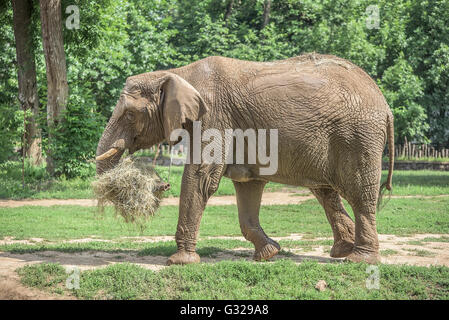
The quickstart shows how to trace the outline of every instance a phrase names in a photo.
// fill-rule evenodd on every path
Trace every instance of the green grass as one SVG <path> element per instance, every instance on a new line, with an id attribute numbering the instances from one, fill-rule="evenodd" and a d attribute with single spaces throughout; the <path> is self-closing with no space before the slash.
<path id="1" fill-rule="evenodd" d="M 109 242 L 91 241 L 83 243 L 63 243 L 41 244 L 20 244 L 0 245 L 0 251 L 9 252 L 15 254 L 21 254 L 48 251 L 54 251 L 67 253 L 84 252 L 103 252 L 123 254 L 130 253 L 135 253 L 139 256 L 169 256 L 175 253 L 177 248 L 175 241 L 164 241 L 147 243 L 136 241 L 119 241 Z M 219 253 L 239 247 L 253 249 L 253 244 L 247 241 L 210 239 L 211 240 L 200 240 L 197 245 L 197 252 L 202 256 L 213 256 Z"/>
<path id="2" fill-rule="evenodd" d="M 120 218 L 116 218 L 111 207 L 107 207 L 103 216 L 95 215 L 96 207 L 66 206 L 40 207 L 29 206 L 13 208 L 0 208 L 0 237 L 12 236 L 18 239 L 41 238 L 50 240 L 84 238 L 93 236 L 108 239 L 124 236 L 139 236 L 175 235 L 178 217 L 178 208 L 174 206 L 167 206 L 161 207 L 154 217 L 148 222 L 147 227 L 142 233 L 134 226 L 123 222 Z M 438 198 L 425 198 L 391 199 L 383 210 L 377 214 L 377 222 L 378 232 L 385 234 L 407 235 L 417 233 L 425 233 L 444 234 L 449 232 L 449 197 Z M 323 210 L 317 201 L 313 199 L 297 205 L 284 205 L 262 206 L 260 215 L 261 225 L 269 236 L 283 236 L 293 233 L 303 233 L 312 237 L 332 235 L 331 229 Z M 237 209 L 235 205 L 229 206 L 207 206 L 202 219 L 200 229 L 200 236 L 241 235 L 238 219 Z M 347 206 L 349 212 L 352 216 L 351 209 Z"/>
<path id="3" fill-rule="evenodd" d="M 413 241 L 408 241 L 407 244 L 411 245 L 415 245 L 422 246 L 425 244 L 421 241 L 417 240 L 411 240 Z"/>
<path id="4" fill-rule="evenodd" d="M 427 237 L 423 239 L 419 240 L 414 240 L 406 242 L 411 245 L 421 245 L 421 246 L 425 245 L 425 242 L 449 242 L 449 237 L 445 236 L 441 236 L 443 237 Z"/>
<path id="5" fill-rule="evenodd" d="M 222 299 L 356 299 L 449 299 L 449 267 L 424 267 L 379 265 L 379 289 L 368 289 L 366 285 L 369 273 L 365 264 L 340 263 L 322 264 L 308 261 L 298 264 L 284 259 L 269 263 L 255 263 L 243 261 L 223 261 L 216 264 L 203 264 L 169 267 L 156 273 L 136 265 L 125 263 L 114 264 L 108 267 L 80 273 L 79 289 L 65 289 L 65 282 L 68 276 L 62 266 L 55 264 L 42 264 L 27 266 L 18 270 L 24 285 L 55 292 L 64 291 L 82 299 L 205 299 L 209 300 Z M 321 292 L 314 288 L 318 280 L 325 280 L 328 285 L 327 289 Z"/>
<path id="6" fill-rule="evenodd" d="M 122 263 L 91 271 L 82 272 L 79 290 L 71 291 L 64 286 L 68 276 L 64 268 L 57 264 L 41 264 L 26 266 L 18 271 L 24 285 L 59 294 L 70 293 L 81 299 L 449 299 L 449 267 L 423 267 L 380 265 L 380 290 L 368 290 L 364 284 L 368 276 L 365 264 L 336 263 L 322 264 L 307 261 L 297 265 L 291 259 L 294 253 L 282 249 L 280 256 L 287 259 L 268 263 L 255 263 L 244 261 L 223 261 L 213 264 L 174 266 L 155 273 L 132 264 Z M 0 208 L 0 238 L 11 237 L 18 239 L 43 238 L 43 243 L 1 245 L 0 250 L 18 254 L 34 252 L 51 251 L 70 253 L 81 252 L 107 252 L 126 262 L 127 253 L 142 256 L 169 256 L 177 251 L 175 241 L 150 243 L 122 237 L 141 236 L 175 235 L 179 209 L 175 206 L 163 206 L 149 222 L 142 234 L 136 226 L 130 225 L 115 217 L 111 207 L 106 208 L 104 215 L 97 216 L 95 207 L 67 206 L 39 207 L 26 206 L 15 208 Z M 299 249 L 304 252 L 320 246 L 329 251 L 333 240 L 314 240 L 318 237 L 332 237 L 331 229 L 323 210 L 316 200 L 310 200 L 297 205 L 262 206 L 260 216 L 261 224 L 269 236 L 284 236 L 293 233 L 303 233 L 304 240 L 280 240 L 281 247 Z M 377 230 L 383 234 L 408 235 L 418 233 L 448 234 L 449 229 L 449 197 L 414 198 L 392 198 L 377 215 Z M 30 171 L 26 183 L 26 188 L 22 189 L 20 177 L 0 167 L 0 198 L 91 198 L 91 176 L 69 180 L 61 178 L 50 182 L 43 172 Z M 208 236 L 241 236 L 236 205 L 226 206 L 207 206 L 202 219 L 197 251 L 203 257 L 212 257 L 239 247 L 248 250 L 231 252 L 235 257 L 252 257 L 253 246 L 250 242 L 231 239 L 204 239 Z M 449 172 L 433 171 L 395 171 L 393 179 L 394 195 L 431 195 L 449 194 Z M 179 195 L 183 167 L 172 167 L 170 197 Z M 228 179 L 222 179 L 217 195 L 235 194 L 232 182 Z M 319 279 L 328 282 L 328 288 L 321 293 L 314 288 Z M 447 236 L 440 238 L 430 237 L 420 240 L 420 244 L 430 241 L 447 242 Z M 427 257 L 432 252 L 416 249 L 409 254 Z M 66 243 L 61 240 L 91 238 L 90 242 Z M 268 189 L 279 190 L 287 186 L 278 184 L 267 184 Z M 168 167 L 159 167 L 160 175 L 166 180 Z M 384 249 L 380 254 L 387 256 L 396 253 Z M 351 216 L 353 210 L 344 202 Z M 97 241 L 110 238 L 110 242 Z M 383 182 L 387 176 L 383 171 Z"/>
<path id="7" fill-rule="evenodd" d="M 34 266 L 30 265 L 25 266 L 17 271 L 21 278 L 21 282 L 27 286 L 36 288 L 41 289 L 46 289 L 54 293 L 63 293 L 63 289 L 67 276 L 64 268 L 58 264 L 50 263 L 45 263 Z"/>
<path id="8" fill-rule="evenodd" d="M 426 242 L 449 242 L 449 237 L 447 236 L 443 236 L 438 238 L 434 237 L 427 237 L 421 240 L 421 241 Z"/>
<path id="9" fill-rule="evenodd" d="M 181 189 L 182 176 L 184 168 L 182 167 L 177 167 L 171 166 L 170 181 L 171 189 L 163 194 L 168 197 L 172 196 L 175 197 L 179 197 Z M 219 196 L 224 195 L 235 195 L 235 190 L 231 179 L 225 178 L 221 179 L 219 187 L 215 194 L 215 195 Z M 266 191 L 275 191 L 280 190 L 287 187 L 287 186 L 280 184 L 271 182 L 266 185 Z M 159 174 L 161 178 L 167 181 L 169 168 L 161 166 L 157 166 L 156 169 Z"/>
<path id="10" fill-rule="evenodd" d="M 382 256 L 388 256 L 398 254 L 398 251 L 390 249 L 385 249 L 387 250 L 381 250 L 380 253 Z"/>
<path id="11" fill-rule="evenodd" d="M 434 195 L 449 194 L 449 171 L 435 171 L 429 170 L 407 171 L 403 171 L 395 170 L 393 176 L 393 195 L 425 195 L 429 196 Z M 383 173 L 382 181 L 386 181 L 386 173 L 384 170 Z"/>
<path id="12" fill-rule="evenodd" d="M 90 198 L 94 195 L 91 190 L 90 184 L 95 174 L 95 163 L 89 163 L 86 169 L 80 177 L 71 179 L 67 179 L 63 176 L 56 178 L 50 178 L 46 172 L 45 165 L 37 166 L 32 166 L 28 163 L 25 163 L 24 182 L 24 186 L 22 183 L 22 166 L 21 162 L 8 161 L 4 163 L 0 164 L 0 199 L 21 199 L 25 198 L 44 199 L 53 198 L 58 199 L 81 198 Z"/>
<path id="13" fill-rule="evenodd" d="M 409 249 L 404 249 L 411 252 L 411 256 L 412 255 L 423 257 L 434 257 L 436 254 L 427 250 Z"/>
<path id="14" fill-rule="evenodd" d="M 22 186 L 21 162 L 7 162 L 0 165 L 0 199 L 22 199 L 26 198 L 39 199 L 73 199 L 92 198 L 93 194 L 91 188 L 91 184 L 95 175 L 95 163 L 90 163 L 82 177 L 78 177 L 73 179 L 65 179 L 63 176 L 56 179 L 50 179 L 46 173 L 44 166 L 38 167 L 33 167 L 27 164 L 25 167 L 25 185 Z M 419 171 L 403 171 L 395 170 L 393 178 L 393 195 L 432 195 L 449 194 L 449 172 L 425 170 Z M 172 166 L 170 176 L 171 190 L 165 193 L 165 196 L 179 196 L 183 171 L 183 167 Z M 235 192 L 231 179 L 223 178 L 215 195 L 233 195 Z M 285 188 L 298 189 L 305 189 L 298 187 L 293 187 L 271 182 L 266 185 L 266 191 L 277 191 Z M 168 180 L 168 167 L 157 166 L 156 169 L 162 178 Z M 382 181 L 386 180 L 387 171 L 383 171 Z"/>
<path id="15" fill-rule="evenodd" d="M 72 179 L 65 179 L 63 176 L 56 179 L 50 179 L 47 175 L 44 167 L 26 167 L 25 182 L 25 187 L 22 186 L 21 166 L 19 162 L 0 165 L 0 199 L 23 199 L 27 198 L 34 199 L 88 199 L 93 198 L 93 193 L 91 189 L 91 183 L 95 178 L 95 164 L 92 164 L 85 176 Z M 165 196 L 179 196 L 180 192 L 182 176 L 184 167 L 172 166 L 170 176 L 171 189 L 163 194 Z M 226 178 L 223 178 L 215 195 L 234 195 L 235 191 L 232 181 Z M 276 191 L 284 188 L 287 186 L 277 183 L 268 183 L 266 187 L 266 191 Z M 156 169 L 163 180 L 168 180 L 168 167 L 157 166 Z"/>
<path id="16" fill-rule="evenodd" d="M 160 256 L 169 256 L 175 253 L 177 248 L 175 241 L 146 242 L 123 239 L 109 242 L 101 241 L 95 241 L 93 238 L 92 241 L 79 243 L 80 242 L 68 243 L 59 242 L 53 243 L 19 244 L 21 243 L 0 245 L 0 251 L 7 252 L 14 254 L 21 254 L 48 251 L 52 251 L 68 253 L 85 252 L 103 252 L 123 254 L 128 253 L 135 253 L 139 256 L 159 255 Z M 197 242 L 197 251 L 202 257 L 207 256 L 212 257 L 219 253 L 238 248 L 245 248 L 252 252 L 255 248 L 251 242 L 234 239 L 204 239 Z M 282 248 L 289 248 L 300 249 L 303 251 L 309 251 L 314 248 L 322 245 L 332 247 L 333 240 L 306 241 L 302 240 L 280 240 L 279 243 Z M 287 251 L 281 252 L 280 254 L 289 255 Z M 237 250 L 232 253 L 237 255 Z"/>
<path id="17" fill-rule="evenodd" d="M 395 162 L 449 162 L 449 158 L 447 157 L 443 157 L 439 158 L 431 157 L 411 158 L 405 157 L 395 157 Z M 383 161 L 388 163 L 389 159 L 388 157 L 383 157 Z"/>

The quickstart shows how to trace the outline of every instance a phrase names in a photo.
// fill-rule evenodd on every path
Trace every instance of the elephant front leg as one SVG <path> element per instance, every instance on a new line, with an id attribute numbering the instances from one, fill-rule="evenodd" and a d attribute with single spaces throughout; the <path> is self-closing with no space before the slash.
<path id="1" fill-rule="evenodd" d="M 268 260 L 279 252 L 280 248 L 279 244 L 267 236 L 260 225 L 259 220 L 259 212 L 261 199 L 264 187 L 266 182 L 253 180 L 255 181 L 243 182 L 239 182 L 233 181 L 236 191 L 239 219 L 241 230 L 244 237 L 253 243 L 255 247 L 254 260 L 258 261 L 263 260 Z"/>
<path id="2" fill-rule="evenodd" d="M 176 234 L 177 252 L 168 258 L 167 265 L 178 264 L 187 264 L 200 262 L 200 257 L 195 250 L 199 232 L 199 228 L 203 212 L 209 197 L 217 190 L 223 169 L 223 165 L 196 165 L 190 164 L 185 166 L 182 181 L 180 199 L 178 224 Z"/>

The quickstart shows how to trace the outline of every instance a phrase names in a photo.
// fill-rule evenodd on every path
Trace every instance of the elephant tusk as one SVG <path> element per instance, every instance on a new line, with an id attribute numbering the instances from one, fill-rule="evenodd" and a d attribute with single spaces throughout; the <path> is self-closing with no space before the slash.
<path id="1" fill-rule="evenodd" d="M 96 160 L 99 161 L 104 160 L 111 157 L 112 156 L 118 152 L 118 149 L 116 148 L 111 148 L 106 152 L 101 155 L 96 157 Z"/>

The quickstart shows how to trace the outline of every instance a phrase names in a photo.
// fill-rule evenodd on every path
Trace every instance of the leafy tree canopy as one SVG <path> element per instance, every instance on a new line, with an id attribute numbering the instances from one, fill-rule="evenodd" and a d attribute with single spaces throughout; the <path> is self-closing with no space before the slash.
<path id="1" fill-rule="evenodd" d="M 59 140 L 60 164 L 67 159 L 75 159 L 79 163 L 94 156 L 95 145 L 107 119 L 110 115 L 125 81 L 129 75 L 180 66 L 211 55 L 220 55 L 248 60 L 265 61 L 285 58 L 312 51 L 337 55 L 350 60 L 368 72 L 379 85 L 395 114 L 396 141 L 431 142 L 438 145 L 449 145 L 449 14 L 449 2 L 445 0 L 320 0 L 272 0 L 267 25 L 262 25 L 266 0 L 234 0 L 231 7 L 229 0 L 62 0 L 63 21 L 70 15 L 64 11 L 70 5 L 78 6 L 80 13 L 79 29 L 63 28 L 68 75 L 69 91 L 68 118 Z M 7 160 L 20 145 L 23 121 L 17 98 L 17 72 L 11 3 L 2 2 L 0 13 L 0 114 L 0 161 Z M 36 3 L 33 18 L 33 44 L 36 56 L 38 90 L 43 120 L 46 107 L 46 76 L 40 36 L 39 7 Z M 61 166 L 59 172 L 65 174 L 77 170 Z M 45 144 L 45 120 L 41 122 Z"/>

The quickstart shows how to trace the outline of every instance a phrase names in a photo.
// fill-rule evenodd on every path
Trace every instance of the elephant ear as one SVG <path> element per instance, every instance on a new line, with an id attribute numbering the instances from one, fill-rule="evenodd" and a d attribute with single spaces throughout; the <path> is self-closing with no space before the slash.
<path id="1" fill-rule="evenodd" d="M 208 112 L 208 108 L 200 94 L 196 89 L 185 80 L 179 76 L 174 74 L 169 74 L 161 87 L 163 97 L 162 97 L 164 133 L 167 142 L 171 144 L 170 137 L 171 132 L 176 129 L 182 128 L 182 126 L 187 120 L 196 121 L 200 119 L 204 114 Z"/>

